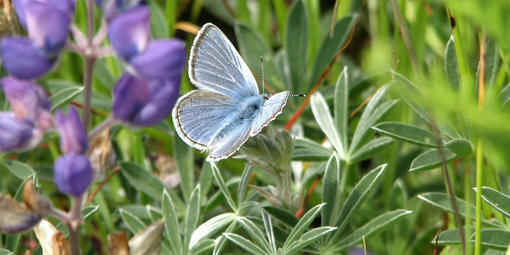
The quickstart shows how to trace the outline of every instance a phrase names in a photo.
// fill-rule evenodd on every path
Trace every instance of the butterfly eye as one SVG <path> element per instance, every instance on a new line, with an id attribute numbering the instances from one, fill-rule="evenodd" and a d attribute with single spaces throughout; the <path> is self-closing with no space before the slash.
<path id="1" fill-rule="evenodd" d="M 271 95 L 265 94 L 263 96 L 264 100 L 268 100 L 270 96 Z"/>

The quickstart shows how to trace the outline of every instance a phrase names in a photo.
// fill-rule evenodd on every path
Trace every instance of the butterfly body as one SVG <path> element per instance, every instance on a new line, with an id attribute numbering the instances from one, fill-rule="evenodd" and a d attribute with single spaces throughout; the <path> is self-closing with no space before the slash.
<path id="1" fill-rule="evenodd" d="M 198 149 L 212 151 L 206 160 L 215 161 L 229 157 L 250 137 L 258 133 L 282 111 L 289 95 L 288 90 L 272 96 L 260 95 L 256 82 L 249 68 L 223 33 L 215 26 L 211 24 L 205 24 L 201 29 L 194 41 L 189 60 L 189 76 L 191 81 L 198 89 L 185 94 L 178 100 L 173 112 L 173 118 L 177 133 L 187 144 Z"/>

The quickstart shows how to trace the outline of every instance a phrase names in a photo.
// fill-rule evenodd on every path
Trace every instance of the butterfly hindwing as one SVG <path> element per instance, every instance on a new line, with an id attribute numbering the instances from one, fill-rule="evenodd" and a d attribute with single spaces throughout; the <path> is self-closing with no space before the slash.
<path id="1" fill-rule="evenodd" d="M 234 47 L 226 37 L 217 27 L 209 23 L 204 25 L 195 39 L 191 50 L 189 64 L 189 77 L 192 83 L 198 88 L 216 92 L 232 98 L 239 99 L 249 96 L 258 95 L 258 90 L 256 82 L 249 68 Z"/>
<path id="2" fill-rule="evenodd" d="M 237 100 L 213 92 L 202 90 L 195 90 L 182 96 L 177 103 L 173 111 L 173 122 L 180 137 L 191 146 L 195 147 L 202 150 L 208 149 L 210 143 L 218 132 L 222 130 L 227 124 L 226 120 L 230 114 L 236 110 Z"/>

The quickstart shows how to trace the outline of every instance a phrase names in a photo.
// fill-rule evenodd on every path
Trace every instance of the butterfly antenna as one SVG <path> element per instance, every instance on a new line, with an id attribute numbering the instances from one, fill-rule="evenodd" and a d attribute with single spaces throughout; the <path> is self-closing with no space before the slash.
<path id="1" fill-rule="evenodd" d="M 290 96 L 299 97 L 306 97 L 306 95 L 304 94 L 293 94 Z"/>
<path id="2" fill-rule="evenodd" d="M 265 92 L 264 79 L 264 63 L 263 58 L 264 57 L 260 56 L 261 64 L 261 68 L 262 72 L 261 70 L 262 86 L 262 94 L 266 93 Z"/>

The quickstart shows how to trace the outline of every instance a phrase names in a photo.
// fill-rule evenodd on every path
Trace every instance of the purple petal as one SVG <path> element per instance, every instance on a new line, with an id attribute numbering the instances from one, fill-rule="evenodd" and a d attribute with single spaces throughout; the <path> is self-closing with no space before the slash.
<path id="1" fill-rule="evenodd" d="M 130 63 L 140 75 L 146 79 L 151 80 L 155 79 L 160 80 L 180 77 L 185 65 L 186 52 L 184 43 L 180 40 L 176 39 L 170 39 L 168 40 L 156 40 L 151 42 L 148 46 L 145 51 L 133 57 L 130 61 Z"/>
<path id="2" fill-rule="evenodd" d="M 77 110 L 73 106 L 65 116 L 59 109 L 56 113 L 55 118 L 57 128 L 60 135 L 61 148 L 64 153 L 85 153 L 88 148 L 87 135 L 84 127 L 79 117 Z"/>
<path id="3" fill-rule="evenodd" d="M 72 195 L 77 197 L 84 193 L 88 188 L 92 181 L 93 174 L 91 166 L 89 159 L 85 156 L 81 154 L 70 153 L 60 157 L 55 163 L 54 168 L 54 175 L 55 181 L 59 190 L 64 193 Z"/>
<path id="4" fill-rule="evenodd" d="M 32 81 L 19 79 L 9 76 L 0 80 L 0 83 L 7 98 L 17 118 L 21 120 L 22 119 L 36 120 L 38 116 L 44 112 L 49 112 L 51 107 L 51 103 L 45 91 Z"/>
<path id="5" fill-rule="evenodd" d="M 147 81 L 138 78 L 126 72 L 119 80 L 116 85 L 114 92 L 113 113 L 116 118 L 126 122 L 132 122 L 136 117 L 139 111 L 145 106 L 149 99 L 149 85 Z"/>
<path id="6" fill-rule="evenodd" d="M 13 0 L 12 3 L 14 7 L 14 9 L 18 17 L 18 20 L 21 25 L 25 28 L 26 28 L 26 24 L 25 9 L 26 3 L 31 0 Z"/>
<path id="7" fill-rule="evenodd" d="M 24 121 L 18 120 L 15 115 L 11 112 L 0 112 L 0 150 L 3 151 L 21 150 L 26 149 L 31 146 L 33 135 L 33 126 Z"/>
<path id="8" fill-rule="evenodd" d="M 150 98 L 148 102 L 137 115 L 133 122 L 134 125 L 139 126 L 149 126 L 154 125 L 161 121 L 169 116 L 176 101 L 179 94 L 180 84 L 180 77 L 176 78 L 162 81 L 153 81 L 149 83 Z"/>
<path id="9" fill-rule="evenodd" d="M 133 56 L 144 50 L 149 42 L 150 38 L 150 13 L 148 7 L 142 6 L 144 7 L 135 7 L 116 16 L 110 22 L 108 30 L 108 37 L 111 44 L 119 56 L 121 56 L 124 60 L 128 60 Z"/>
<path id="10" fill-rule="evenodd" d="M 2 64 L 8 73 L 18 78 L 27 79 L 33 79 L 41 76 L 48 72 L 52 67 L 55 61 L 51 60 L 45 55 L 43 51 L 33 44 L 32 41 L 26 38 L 10 37 L 4 37 L 1 44 L 0 52 L 2 60 Z"/>
<path id="11" fill-rule="evenodd" d="M 69 14 L 67 9 L 70 8 L 68 3 L 63 6 L 58 6 L 61 8 L 66 8 L 65 12 L 61 10 L 49 3 L 33 1 L 31 4 L 25 7 L 26 20 L 29 37 L 34 41 L 36 45 L 44 49 L 48 54 L 53 55 L 57 54 L 65 45 L 67 39 L 69 20 Z M 60 3 L 67 3 L 67 1 L 59 0 Z"/>

